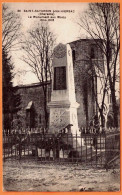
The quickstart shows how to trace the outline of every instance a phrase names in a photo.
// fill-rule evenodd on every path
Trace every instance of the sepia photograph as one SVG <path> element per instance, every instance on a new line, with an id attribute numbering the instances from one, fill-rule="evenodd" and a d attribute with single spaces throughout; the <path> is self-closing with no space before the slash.
<path id="1" fill-rule="evenodd" d="M 111 2 L 64 2 L 60 3 L 52 2 L 3 2 L 2 5 L 2 136 L 3 192 L 120 192 L 120 4 Z"/>

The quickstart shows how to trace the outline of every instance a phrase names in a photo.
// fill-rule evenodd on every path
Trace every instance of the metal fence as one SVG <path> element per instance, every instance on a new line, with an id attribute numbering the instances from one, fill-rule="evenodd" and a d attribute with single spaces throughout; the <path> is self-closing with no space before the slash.
<path id="1" fill-rule="evenodd" d="M 79 163 L 87 165 L 95 166 L 100 167 L 110 166 L 110 165 L 115 159 L 119 157 L 120 151 L 120 132 L 116 131 L 117 132 L 99 133 L 83 133 L 77 134 L 60 133 L 56 135 L 43 132 L 26 130 L 20 130 L 18 131 L 4 131 L 3 136 L 3 159 L 6 160 L 7 158 L 12 159 L 22 159 L 26 157 L 29 158 L 34 158 L 43 162 L 52 162 L 67 163 L 65 162 L 72 163 Z"/>

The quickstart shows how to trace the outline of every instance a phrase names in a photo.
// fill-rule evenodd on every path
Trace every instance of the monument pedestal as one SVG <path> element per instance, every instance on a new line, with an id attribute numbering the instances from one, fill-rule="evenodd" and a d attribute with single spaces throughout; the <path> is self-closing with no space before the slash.
<path id="1" fill-rule="evenodd" d="M 77 109 L 79 106 L 79 104 L 77 102 L 73 103 L 66 101 L 61 101 L 59 102 L 50 102 L 48 105 L 49 108 L 50 106 L 50 126 L 49 131 L 53 133 L 59 133 L 60 131 L 61 130 L 67 126 L 67 125 L 71 124 L 73 125 L 71 129 L 71 133 L 75 133 L 74 134 L 78 131 L 77 114 Z"/>

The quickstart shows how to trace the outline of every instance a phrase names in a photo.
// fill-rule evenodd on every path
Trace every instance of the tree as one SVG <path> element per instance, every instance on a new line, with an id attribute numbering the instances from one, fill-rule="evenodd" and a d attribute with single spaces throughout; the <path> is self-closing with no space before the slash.
<path id="1" fill-rule="evenodd" d="M 11 128 L 11 123 L 13 118 L 13 114 L 17 112 L 19 110 L 20 100 L 20 96 L 17 92 L 17 87 L 13 87 L 13 85 L 12 80 L 14 76 L 13 71 L 14 67 L 11 61 L 11 57 L 10 53 L 15 47 L 18 43 L 18 38 L 20 34 L 20 29 L 21 25 L 20 21 L 20 17 L 12 11 L 10 9 L 6 4 L 3 4 L 2 9 L 2 64 L 3 70 L 2 68 L 3 86 L 3 122 L 4 128 Z"/>
<path id="2" fill-rule="evenodd" d="M 2 49 L 5 49 L 3 50 L 8 52 L 12 49 L 16 47 L 15 46 L 18 44 L 17 40 L 20 35 L 20 31 L 21 23 L 19 15 L 10 10 L 10 8 L 5 4 L 3 4 L 2 9 Z"/>
<path id="3" fill-rule="evenodd" d="M 117 127 L 118 125 L 118 115 L 116 97 L 116 91 L 117 71 L 117 67 L 119 60 L 120 40 L 120 32 L 119 27 L 120 29 L 119 18 L 119 4 L 117 3 L 90 3 L 88 9 L 80 19 L 79 23 L 80 27 L 84 29 L 88 34 L 95 42 L 97 46 L 101 49 L 101 53 L 102 51 L 104 55 L 105 64 L 104 62 L 104 75 L 103 80 L 104 78 L 103 98 L 103 105 L 104 103 L 104 97 L 108 87 L 108 82 L 109 80 L 109 85 L 112 97 L 112 106 L 114 118 L 114 126 Z M 99 40 L 101 41 L 96 41 Z"/>
<path id="4" fill-rule="evenodd" d="M 46 82 L 51 81 L 51 72 L 52 70 L 51 65 L 51 61 L 54 43 L 55 42 L 54 37 L 54 35 L 50 30 L 48 25 L 40 24 L 42 25 L 38 24 L 32 30 L 28 31 L 28 35 L 26 39 L 26 36 L 22 42 L 22 49 L 24 50 L 24 54 L 22 60 L 31 67 L 32 72 L 36 75 L 39 81 L 39 82 L 43 83 L 42 88 L 43 88 L 44 100 L 44 106 L 45 118 L 46 128 L 48 123 L 47 103 L 47 90 L 48 86 Z"/>
<path id="5" fill-rule="evenodd" d="M 11 57 L 8 57 L 8 56 L 4 50 L 2 52 L 2 59 L 3 71 L 2 69 L 3 75 L 2 73 L 3 81 L 3 86 L 2 84 L 3 90 L 3 94 L 2 92 L 3 98 L 3 125 L 5 129 L 10 129 L 11 127 L 11 123 L 13 119 L 13 114 L 17 112 L 20 108 L 19 106 L 20 106 L 21 101 L 20 96 L 17 92 L 17 88 L 15 86 L 14 88 L 12 82 L 13 76 L 12 72 L 13 70 L 13 66 L 11 62 Z"/>

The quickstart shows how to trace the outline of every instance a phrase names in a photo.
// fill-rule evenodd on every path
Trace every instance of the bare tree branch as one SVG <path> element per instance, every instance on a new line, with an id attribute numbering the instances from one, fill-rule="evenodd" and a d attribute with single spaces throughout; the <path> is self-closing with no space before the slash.
<path id="1" fill-rule="evenodd" d="M 117 3 L 90 3 L 89 6 L 88 10 L 84 13 L 82 17 L 79 18 L 79 22 L 77 23 L 81 26 L 80 27 L 84 29 L 94 41 L 104 55 L 104 65 L 105 73 L 104 71 L 105 77 L 103 74 L 103 79 L 100 75 L 101 89 L 102 92 L 103 90 L 102 105 L 104 104 L 105 94 L 108 87 L 109 85 L 112 97 L 112 102 L 114 117 L 114 126 L 118 126 L 117 115 L 117 111 L 116 96 L 115 91 L 116 93 L 116 81 L 118 81 L 117 71 L 119 59 L 120 41 L 120 33 L 119 12 L 119 4 Z"/>
<path id="2" fill-rule="evenodd" d="M 45 116 L 46 126 L 47 124 L 47 92 L 48 88 L 47 83 L 49 81 L 51 81 L 52 73 L 51 71 L 52 67 L 52 59 L 53 49 L 55 42 L 54 34 L 50 31 L 48 24 L 46 25 L 41 24 L 37 24 L 37 26 L 33 27 L 34 28 L 27 32 L 27 37 L 23 37 L 22 41 L 21 42 L 21 47 L 24 52 L 22 59 L 25 63 L 29 65 L 37 77 L 40 82 L 45 83 L 45 85 L 42 85 L 44 97 L 44 106 Z"/>
<path id="3" fill-rule="evenodd" d="M 12 11 L 9 8 L 9 7 L 4 4 L 3 3 L 2 12 L 2 49 L 3 49 L 7 52 L 8 52 L 16 46 L 17 46 L 18 42 L 18 39 L 20 35 L 20 31 L 21 25 L 20 17 Z"/>

